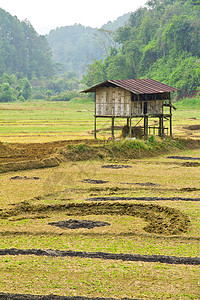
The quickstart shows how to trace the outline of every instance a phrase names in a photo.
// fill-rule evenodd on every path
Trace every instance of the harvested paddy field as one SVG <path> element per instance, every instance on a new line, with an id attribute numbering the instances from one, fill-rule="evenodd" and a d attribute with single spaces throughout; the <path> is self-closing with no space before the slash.
<path id="1" fill-rule="evenodd" d="M 1 173 L 1 223 L 0 238 L 1 242 L 0 253 L 2 261 L 0 290 L 2 299 L 42 299 L 42 295 L 48 299 L 63 299 L 84 296 L 83 299 L 170 299 L 199 299 L 199 245 L 200 241 L 199 228 L 200 224 L 199 217 L 199 170 L 197 166 L 184 166 L 178 156 L 199 158 L 199 149 L 188 151 L 176 150 L 176 157 L 170 158 L 168 154 L 146 158 L 133 159 L 121 162 L 117 160 L 99 160 L 60 161 L 57 166 L 50 168 L 19 170 Z M 66 142 L 59 142 L 52 152 L 47 152 L 47 157 L 68 146 Z"/>
<path id="2" fill-rule="evenodd" d="M 90 138 L 84 139 L 75 139 L 49 140 L 38 143 L 26 140 L 26 144 L 21 141 L 13 142 L 10 135 L 10 141 L 0 143 L 0 198 L 0 257 L 1 261 L 0 278 L 0 299 L 67 299 L 72 300 L 111 299 L 200 299 L 199 285 L 200 269 L 199 247 L 200 243 L 200 187 L 199 183 L 200 173 L 200 144 L 198 139 L 187 139 L 159 140 L 143 144 L 137 141 L 132 144 L 126 141 L 110 143 L 100 140 L 95 141 Z M 198 120 L 192 120 L 191 125 L 196 125 Z"/>

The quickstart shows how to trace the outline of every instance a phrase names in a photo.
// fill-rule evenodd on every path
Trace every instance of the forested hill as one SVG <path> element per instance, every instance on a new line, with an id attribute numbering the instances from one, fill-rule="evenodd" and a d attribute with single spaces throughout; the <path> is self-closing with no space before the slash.
<path id="1" fill-rule="evenodd" d="M 97 30 L 93 28 L 89 27 L 85 27 L 79 24 L 74 24 L 76 25 L 61 27 L 51 31 L 46 37 L 52 50 L 53 56 L 53 60 L 56 62 L 64 65 L 64 71 L 70 71 L 75 73 L 80 76 L 86 71 L 86 67 L 88 63 L 95 59 L 99 60 L 103 56 L 104 52 L 103 46 L 98 42 L 96 34 Z"/>
<path id="2" fill-rule="evenodd" d="M 51 58 L 51 50 L 45 37 L 38 35 L 36 31 L 28 21 L 24 21 L 20 22 L 17 18 L 13 16 L 4 10 L 0 8 L 0 77 L 3 73 L 12 74 L 17 74 L 19 78 L 25 76 L 29 78 L 45 76 L 50 77 L 54 72 L 54 64 Z"/>
<path id="3" fill-rule="evenodd" d="M 128 21 L 129 17 L 130 17 L 131 13 L 127 13 L 117 18 L 116 20 L 107 22 L 107 23 L 102 26 L 101 29 L 110 30 L 116 31 L 119 27 L 123 27 Z"/>
<path id="4" fill-rule="evenodd" d="M 200 0 L 149 0 L 145 6 L 132 13 L 127 24 L 117 30 L 115 37 L 115 41 L 120 44 L 120 47 L 112 48 L 104 61 L 96 61 L 90 65 L 84 79 L 85 84 L 89 86 L 107 79 L 147 78 L 153 78 L 157 80 L 176 87 L 181 90 L 181 95 L 189 95 L 194 94 L 196 90 L 200 90 Z"/>
<path id="5" fill-rule="evenodd" d="M 50 78 L 54 73 L 56 62 L 64 65 L 63 73 L 69 71 L 78 75 L 80 79 L 83 74 L 83 82 L 89 86 L 108 79 L 147 78 L 151 78 L 173 86 L 181 90 L 180 95 L 191 95 L 200 89 L 200 0 L 149 0 L 144 7 L 140 8 L 134 12 L 120 17 L 115 22 L 109 22 L 100 29 L 78 25 L 62 27 L 51 31 L 46 37 L 39 35 L 28 21 L 20 21 L 2 9 L 0 9 L 0 78 L 5 72 L 9 75 L 16 74 L 17 79 L 24 77 L 29 79 L 45 77 Z"/>
<path id="6" fill-rule="evenodd" d="M 54 62 L 60 63 L 64 65 L 64 71 L 71 71 L 76 73 L 80 77 L 86 70 L 88 64 L 93 60 L 99 60 L 106 56 L 109 52 L 110 47 L 114 47 L 116 44 L 113 39 L 115 30 L 124 25 L 128 20 L 130 13 L 121 16 L 113 22 L 109 22 L 100 29 L 89 27 L 82 26 L 81 24 L 76 24 L 72 26 L 67 26 L 54 29 L 56 30 L 51 30 L 49 34 L 46 37 L 52 50 L 53 54 L 53 58 Z"/>

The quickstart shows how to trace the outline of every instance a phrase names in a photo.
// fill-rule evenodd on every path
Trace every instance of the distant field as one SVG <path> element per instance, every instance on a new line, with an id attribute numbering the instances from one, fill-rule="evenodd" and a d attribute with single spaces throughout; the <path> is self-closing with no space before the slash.
<path id="1" fill-rule="evenodd" d="M 22 103 L 0 104 L 0 140 L 3 142 L 45 142 L 59 140 L 90 138 L 94 137 L 93 131 L 94 127 L 94 102 L 81 100 L 81 102 L 74 101 L 66 102 L 55 102 L 37 101 Z M 98 128 L 107 128 L 111 126 L 111 121 L 107 119 L 98 119 Z M 127 121 L 121 120 L 116 120 L 115 125 L 125 125 Z M 104 135 L 111 136 L 110 132 L 104 132 L 99 136 L 103 137 Z"/>
<path id="2" fill-rule="evenodd" d="M 25 142 L 41 142 L 66 139 L 73 139 L 80 138 L 83 132 L 88 136 L 87 131 L 92 129 L 93 125 L 92 119 L 94 104 L 90 102 L 82 104 L 66 102 L 38 102 L 3 104 L 0 105 L 1 114 L 0 115 L 0 140 L 9 142 L 10 141 L 14 142 L 18 141 Z"/>
<path id="3" fill-rule="evenodd" d="M 88 101 L 82 101 L 58 102 L 36 101 L 21 103 L 0 103 L 0 141 L 5 142 L 43 142 L 70 139 L 93 138 L 94 120 L 94 102 Z M 174 136 L 181 136 L 200 138 L 199 130 L 186 130 L 188 125 L 200 125 L 200 107 L 194 109 L 183 106 L 178 106 L 178 110 L 174 111 L 173 125 Z M 97 121 L 97 128 L 109 128 L 111 125 L 111 120 L 104 118 Z M 108 137 L 111 135 L 110 130 L 106 131 L 101 131 L 97 134 L 99 138 Z M 121 126 L 126 125 L 126 120 L 122 119 L 115 119 L 115 126 Z M 150 125 L 155 125 L 156 120 L 151 119 Z M 138 118 L 133 121 L 133 126 L 138 122 Z M 116 131 L 116 136 L 120 135 L 121 131 Z M 142 121 L 138 125 L 143 125 Z"/>

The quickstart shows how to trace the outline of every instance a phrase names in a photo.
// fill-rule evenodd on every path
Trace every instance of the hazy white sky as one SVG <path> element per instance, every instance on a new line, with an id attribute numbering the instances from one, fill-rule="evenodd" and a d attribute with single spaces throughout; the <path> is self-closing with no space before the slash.
<path id="1" fill-rule="evenodd" d="M 100 28 L 101 26 L 109 21 L 113 21 L 123 14 L 134 11 L 145 4 L 148 0 L 101 0 L 97 1 L 91 0 L 70 0 L 72 1 L 64 0 L 0 0 L 0 7 L 13 15 L 17 16 L 19 20 L 28 19 L 38 33 L 43 34 L 48 33 L 50 29 L 54 29 L 57 27 L 72 25 L 76 23 L 88 26 Z"/>

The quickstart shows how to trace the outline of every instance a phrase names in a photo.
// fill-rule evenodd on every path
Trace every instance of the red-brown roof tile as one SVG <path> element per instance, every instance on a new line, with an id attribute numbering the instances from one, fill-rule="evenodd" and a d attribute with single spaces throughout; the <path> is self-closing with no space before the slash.
<path id="1" fill-rule="evenodd" d="M 175 88 L 160 82 L 153 79 L 126 79 L 122 80 L 108 80 L 101 83 L 93 86 L 87 89 L 82 91 L 83 92 L 87 93 L 88 92 L 95 92 L 96 88 L 106 86 L 112 85 L 120 87 L 125 89 L 135 94 L 152 94 L 157 93 L 172 92 L 177 90 L 179 90 Z"/>

